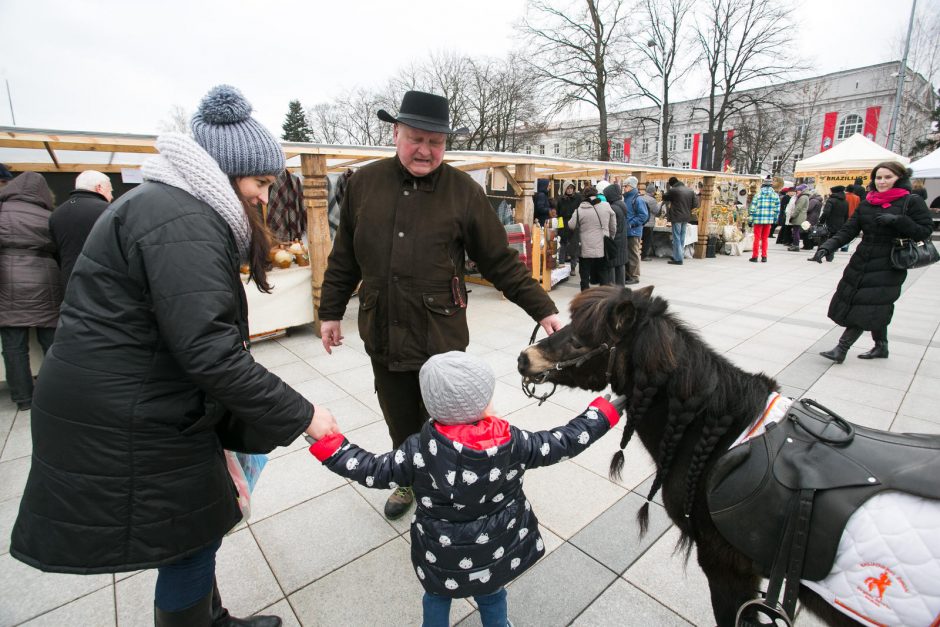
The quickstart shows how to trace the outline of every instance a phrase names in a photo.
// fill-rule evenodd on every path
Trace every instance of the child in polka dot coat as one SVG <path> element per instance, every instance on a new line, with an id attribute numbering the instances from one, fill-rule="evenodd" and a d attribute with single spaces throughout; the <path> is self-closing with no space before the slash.
<path id="1" fill-rule="evenodd" d="M 599 397 L 584 412 L 565 425 L 548 431 L 530 432 L 522 430 L 491 414 L 490 408 L 495 382 L 493 370 L 478 357 L 457 351 L 432 356 L 419 371 L 420 391 L 431 420 L 394 451 L 376 456 L 349 442 L 342 434 L 332 434 L 314 443 L 309 450 L 330 470 L 372 488 L 386 489 L 404 485 L 413 486 L 418 507 L 411 526 L 411 556 L 416 574 L 424 588 L 424 625 L 447 625 L 452 598 L 476 597 L 484 625 L 507 625 L 505 585 L 535 563 L 545 553 L 536 517 L 521 488 L 526 470 L 559 462 L 581 453 L 616 424 L 625 403 L 621 396 L 610 401 Z"/>

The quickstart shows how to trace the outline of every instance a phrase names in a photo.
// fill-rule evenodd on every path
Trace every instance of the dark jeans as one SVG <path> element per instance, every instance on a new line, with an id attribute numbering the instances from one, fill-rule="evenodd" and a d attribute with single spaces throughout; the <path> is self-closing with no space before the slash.
<path id="1" fill-rule="evenodd" d="M 155 606 L 166 612 L 176 612 L 190 608 L 212 591 L 215 575 L 216 554 L 222 543 L 221 539 L 191 555 L 167 566 L 159 567 L 154 596 Z"/>
<path id="2" fill-rule="evenodd" d="M 389 371 L 386 366 L 373 359 L 372 364 L 375 380 L 375 387 L 392 442 L 393 447 L 397 448 L 411 435 L 419 432 L 428 415 L 423 403 L 419 386 L 418 371 L 407 371 L 403 372 Z"/>
<path id="3" fill-rule="evenodd" d="M 643 259 L 652 257 L 653 251 L 653 239 L 654 235 L 653 226 L 644 226 L 642 234 L 642 249 L 641 256 Z"/>
<path id="4" fill-rule="evenodd" d="M 606 285 L 610 284 L 610 278 L 611 270 L 607 265 L 606 259 L 602 257 L 598 258 L 588 258 L 580 257 L 580 286 L 582 291 L 588 289 L 591 283 L 597 283 L 601 285 Z"/>
<path id="5" fill-rule="evenodd" d="M 507 592 L 505 588 L 501 588 L 495 592 L 487 595 L 473 596 L 479 607 L 481 622 L 484 627 L 506 627 L 508 623 L 507 600 Z M 423 620 L 422 627 L 447 627 L 449 623 L 449 614 L 452 601 L 451 598 L 425 592 L 423 599 Z"/>
<path id="6" fill-rule="evenodd" d="M 0 327 L 0 339 L 7 381 L 13 403 L 27 403 L 31 402 L 33 390 L 33 381 L 29 356 L 29 327 Z M 53 343 L 55 327 L 36 327 L 37 337 L 44 355 Z"/>

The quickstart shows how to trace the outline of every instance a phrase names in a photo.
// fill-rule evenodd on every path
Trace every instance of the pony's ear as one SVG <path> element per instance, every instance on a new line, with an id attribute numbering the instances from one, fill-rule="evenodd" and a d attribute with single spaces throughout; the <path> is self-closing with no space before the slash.
<path id="1" fill-rule="evenodd" d="M 636 311 L 633 303 L 629 300 L 624 300 L 612 306 L 609 311 L 607 321 L 608 330 L 612 336 L 616 337 L 622 334 L 624 330 L 633 324 L 636 315 Z"/>
<path id="2" fill-rule="evenodd" d="M 637 298 L 649 299 L 651 296 L 654 288 L 655 287 L 651 285 L 646 287 L 638 289 L 632 290 L 631 291 L 632 298 L 636 299 Z"/>

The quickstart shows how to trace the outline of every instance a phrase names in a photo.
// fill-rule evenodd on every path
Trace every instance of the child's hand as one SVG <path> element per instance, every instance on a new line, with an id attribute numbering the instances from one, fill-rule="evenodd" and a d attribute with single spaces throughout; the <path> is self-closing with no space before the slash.
<path id="1" fill-rule="evenodd" d="M 616 408 L 618 412 L 622 414 L 626 408 L 627 402 L 627 398 L 622 395 L 615 395 L 612 399 L 610 394 L 605 394 L 604 397 L 607 400 Z"/>
<path id="2" fill-rule="evenodd" d="M 339 433 L 340 430 L 333 415 L 327 408 L 316 405 L 312 419 L 306 431 L 307 434 L 318 440 L 332 433 Z"/>

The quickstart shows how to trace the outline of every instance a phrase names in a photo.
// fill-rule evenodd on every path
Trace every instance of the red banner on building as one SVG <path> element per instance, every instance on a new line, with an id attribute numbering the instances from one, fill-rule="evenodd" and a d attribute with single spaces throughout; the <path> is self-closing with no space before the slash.
<path id="1" fill-rule="evenodd" d="M 625 162 L 630 162 L 631 152 L 631 138 L 626 138 L 623 143 L 623 156 Z"/>
<path id="2" fill-rule="evenodd" d="M 836 125 L 838 117 L 838 112 L 827 112 L 824 117 L 824 121 L 822 138 L 820 152 L 826 151 L 832 147 L 834 142 Z"/>
<path id="3" fill-rule="evenodd" d="M 725 158 L 723 166 L 723 170 L 727 171 L 731 163 L 731 158 L 733 147 L 734 128 L 726 132 Z"/>
<path id="4" fill-rule="evenodd" d="M 700 140 L 701 134 L 696 132 L 693 137 L 692 149 L 691 164 L 691 169 L 698 169 L 699 165 L 699 160 Z"/>
<path id="5" fill-rule="evenodd" d="M 863 133 L 865 137 L 875 142 L 876 139 L 881 107 L 879 106 L 874 107 L 868 107 L 866 110 L 864 129 Z"/>

